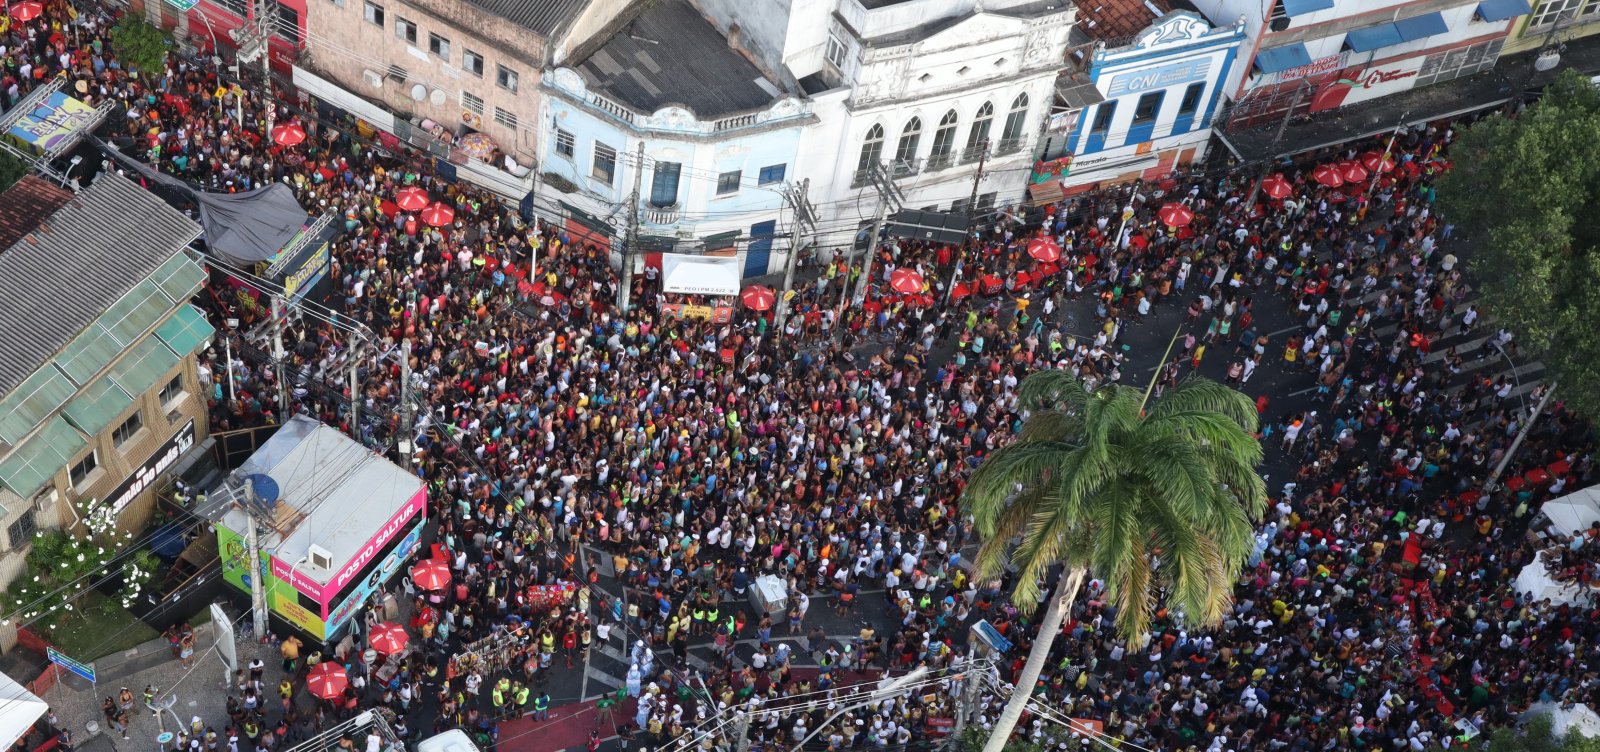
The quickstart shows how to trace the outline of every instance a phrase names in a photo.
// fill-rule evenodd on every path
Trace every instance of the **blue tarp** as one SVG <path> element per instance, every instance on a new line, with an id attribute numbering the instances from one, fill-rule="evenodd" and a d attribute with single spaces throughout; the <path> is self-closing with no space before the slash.
<path id="1" fill-rule="evenodd" d="M 1404 41 L 1394 23 L 1384 23 L 1379 25 L 1350 31 L 1346 37 L 1345 44 L 1352 50 L 1358 52 L 1365 52 L 1400 43 Z"/>
<path id="2" fill-rule="evenodd" d="M 1255 65 L 1264 73 L 1275 73 L 1292 68 L 1309 64 L 1311 59 L 1307 50 L 1303 44 L 1295 43 L 1287 45 L 1262 50 L 1256 54 Z"/>
<path id="3" fill-rule="evenodd" d="M 1485 0 L 1479 4 L 1475 14 L 1483 20 L 1489 22 L 1496 22 L 1511 19 L 1531 12 L 1531 7 L 1528 0 Z"/>
<path id="4" fill-rule="evenodd" d="M 1394 25 L 1403 41 L 1413 41 L 1427 37 L 1448 32 L 1450 28 L 1440 12 L 1432 13 L 1396 21 Z"/>
<path id="5" fill-rule="evenodd" d="M 187 545 L 184 539 L 183 526 L 176 524 L 169 524 L 157 530 L 151 537 L 150 548 L 153 553 L 161 558 L 170 560 L 175 559 L 183 552 Z"/>
<path id="6" fill-rule="evenodd" d="M 1335 0 L 1283 0 L 1283 7 L 1286 15 L 1293 17 L 1317 11 L 1329 9 L 1335 7 Z"/>

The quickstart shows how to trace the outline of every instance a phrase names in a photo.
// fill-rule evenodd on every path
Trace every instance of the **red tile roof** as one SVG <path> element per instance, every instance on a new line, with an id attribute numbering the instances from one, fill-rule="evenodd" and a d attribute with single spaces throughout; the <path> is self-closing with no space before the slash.
<path id="1" fill-rule="evenodd" d="M 1079 10 L 1076 25 L 1093 39 L 1110 43 L 1126 42 L 1149 26 L 1151 22 L 1173 9 L 1173 4 L 1168 0 L 1074 0 Z M 1159 11 L 1152 13 L 1152 6 Z"/>
<path id="2" fill-rule="evenodd" d="M 74 193 L 33 175 L 27 175 L 9 189 L 0 194 L 0 254 L 36 229 L 49 217 L 74 198 Z"/>

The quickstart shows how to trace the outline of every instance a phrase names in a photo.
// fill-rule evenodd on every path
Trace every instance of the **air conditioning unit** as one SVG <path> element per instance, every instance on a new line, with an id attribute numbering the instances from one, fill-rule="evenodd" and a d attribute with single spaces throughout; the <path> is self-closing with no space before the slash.
<path id="1" fill-rule="evenodd" d="M 378 73 L 369 69 L 364 69 L 363 74 L 365 82 L 371 87 L 377 89 L 382 87 L 383 83 L 383 77 Z"/>
<path id="2" fill-rule="evenodd" d="M 323 548 L 313 544 L 308 548 L 308 558 L 311 565 L 321 569 L 331 571 L 333 567 L 332 553 Z"/>
<path id="3" fill-rule="evenodd" d="M 398 65 L 390 64 L 387 69 L 386 74 L 388 78 L 401 82 L 405 81 L 409 76 L 408 70 Z"/>

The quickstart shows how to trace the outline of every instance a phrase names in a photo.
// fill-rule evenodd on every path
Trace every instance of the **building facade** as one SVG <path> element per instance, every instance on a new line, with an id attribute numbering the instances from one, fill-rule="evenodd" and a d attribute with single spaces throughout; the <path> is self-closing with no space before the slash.
<path id="1" fill-rule="evenodd" d="M 104 174 L 75 196 L 31 176 L 0 196 L 0 343 L 0 524 L 5 530 L 0 552 L 0 589 L 21 571 L 35 531 L 70 526 L 89 510 L 109 506 L 125 531 L 141 530 L 152 515 L 159 478 L 207 435 L 206 385 L 197 369 L 195 354 L 209 342 L 213 333 L 202 312 L 187 302 L 201 288 L 206 272 L 184 249 L 202 231 L 198 225 L 134 183 L 114 174 Z M 0 645 L 8 645 L 14 634 L 0 633 Z M 136 228 L 127 224 L 129 215 L 143 218 Z"/>
<path id="2" fill-rule="evenodd" d="M 1230 119 L 1234 125 L 1249 126 L 1292 115 L 1321 113 L 1492 69 L 1503 52 L 1509 30 L 1530 9 L 1526 0 L 1425 0 L 1406 2 L 1373 2 L 1369 0 L 1277 0 L 1264 4 L 1248 0 L 1196 0 L 1195 4 L 1214 22 L 1223 23 L 1242 18 L 1250 37 L 1236 81 L 1230 84 L 1233 105 Z M 1439 118 L 1450 113 L 1427 113 Z"/>
<path id="3" fill-rule="evenodd" d="M 638 186 L 640 246 L 650 251 L 729 252 L 739 255 L 746 277 L 780 270 L 788 244 L 777 238 L 786 185 L 794 176 L 803 131 L 817 123 L 810 104 L 767 75 L 731 40 L 686 0 L 663 0 L 649 5 L 626 25 L 628 30 L 610 35 L 544 77 L 541 87 L 545 110 L 542 140 L 543 192 L 588 216 L 611 220 L 601 231 L 619 237 L 628 224 L 634 190 Z"/>
<path id="4" fill-rule="evenodd" d="M 1244 26 L 1215 27 L 1199 14 L 1189 11 L 1171 11 L 1154 20 L 1127 44 L 1100 47 L 1092 53 L 1088 74 L 1104 100 L 1086 109 L 1074 121 L 1067 143 L 1070 154 L 1044 168 L 1068 191 L 1102 182 L 1121 182 L 1158 176 L 1203 158 L 1210 140 L 1212 122 L 1244 36 Z"/>
<path id="5" fill-rule="evenodd" d="M 1074 15 L 1071 4 L 975 2 L 959 0 L 914 0 L 898 3 L 841 0 L 837 13 L 816 21 L 815 27 L 826 32 L 820 67 L 801 77 L 821 89 L 812 96 L 821 124 L 809 132 L 801 153 L 819 210 L 820 242 L 826 246 L 847 242 L 870 223 L 881 197 L 868 178 L 875 165 L 886 165 L 903 197 L 903 207 L 975 215 L 1019 201 L 1052 97 Z"/>
<path id="6" fill-rule="evenodd" d="M 1499 3 L 1531 6 L 1514 21 L 1502 54 L 1512 54 L 1538 50 L 1571 38 L 1590 36 L 1600 32 L 1600 0 L 1498 0 Z"/>

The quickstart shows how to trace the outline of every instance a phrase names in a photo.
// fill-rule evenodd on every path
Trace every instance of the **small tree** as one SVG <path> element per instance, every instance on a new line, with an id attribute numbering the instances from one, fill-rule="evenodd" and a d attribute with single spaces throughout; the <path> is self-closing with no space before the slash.
<path id="1" fill-rule="evenodd" d="M 68 530 L 38 531 L 26 558 L 27 570 L 8 590 L 4 610 L 12 618 L 27 623 L 40 622 L 50 629 L 67 617 L 81 612 L 80 603 L 83 596 L 106 577 L 109 570 L 120 566 L 123 583 L 121 602 L 124 608 L 130 607 L 155 572 L 153 557 L 146 551 L 118 560 L 118 554 L 132 540 L 132 534 L 117 531 L 115 518 L 109 505 L 95 506 L 91 501 L 81 519 L 89 535 L 83 536 Z"/>
<path id="2" fill-rule="evenodd" d="M 0 150 L 0 192 L 8 189 L 28 173 L 28 165 L 6 150 Z"/>
<path id="3" fill-rule="evenodd" d="M 164 70 L 170 41 L 162 31 L 130 13 L 119 20 L 111 31 L 112 46 L 117 55 L 134 69 L 146 75 L 158 75 Z"/>

